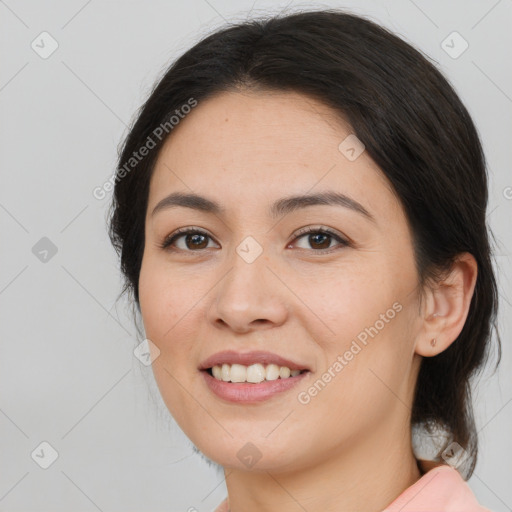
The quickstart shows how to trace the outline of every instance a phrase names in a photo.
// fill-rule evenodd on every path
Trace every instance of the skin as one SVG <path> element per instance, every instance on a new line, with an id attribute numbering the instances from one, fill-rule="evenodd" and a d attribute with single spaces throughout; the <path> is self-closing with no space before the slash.
<path id="1" fill-rule="evenodd" d="M 139 283 L 141 313 L 147 337 L 161 351 L 152 366 L 160 392 L 174 419 L 199 450 L 224 467 L 231 511 L 381 511 L 421 476 L 411 448 L 410 417 L 414 388 L 422 357 L 432 357 L 446 349 L 463 329 L 476 279 L 476 262 L 470 254 L 462 254 L 445 280 L 424 288 L 421 301 L 410 230 L 402 208 L 382 172 L 365 152 L 351 162 L 337 148 L 352 130 L 326 106 L 296 92 L 225 92 L 200 103 L 173 131 L 160 152 L 150 186 L 145 228 L 146 241 Z M 257 404 L 234 404 L 218 398 L 207 387 L 197 366 L 208 356 L 228 348 L 241 351 L 268 350 L 306 365 L 313 370 L 297 387 Z M 297 210 L 275 219 L 268 215 L 269 204 L 286 195 L 337 190 L 361 203 L 376 221 L 342 206 L 318 205 Z M 373 324 L 397 302 L 402 308 L 307 405 L 298 402 L 298 394 L 307 389 L 346 352 L 357 335 Z M 173 191 L 201 194 L 220 203 L 228 213 L 217 215 L 185 207 L 163 209 L 152 216 L 154 206 Z M 209 235 L 198 249 L 183 236 L 170 249 L 160 247 L 165 237 L 184 227 L 200 228 Z M 326 241 L 296 232 L 304 227 L 329 227 L 351 243 L 345 246 L 330 236 Z M 249 264 L 235 250 L 250 235 L 262 246 L 262 254 Z M 254 466 L 248 467 L 236 454 L 250 441 L 262 456 Z"/>

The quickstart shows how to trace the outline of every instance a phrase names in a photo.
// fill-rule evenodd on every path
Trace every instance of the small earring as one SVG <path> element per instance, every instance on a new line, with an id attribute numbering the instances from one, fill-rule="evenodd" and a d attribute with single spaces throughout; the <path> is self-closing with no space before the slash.
<path id="1" fill-rule="evenodd" d="M 433 338 L 430 343 L 432 347 L 435 347 L 436 345 L 436 340 L 437 339 Z"/>

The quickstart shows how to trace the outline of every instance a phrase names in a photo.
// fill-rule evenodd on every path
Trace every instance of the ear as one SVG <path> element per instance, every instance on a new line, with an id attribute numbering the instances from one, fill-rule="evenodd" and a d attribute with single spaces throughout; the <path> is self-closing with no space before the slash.
<path id="1" fill-rule="evenodd" d="M 465 323 L 476 283 L 478 268 L 475 258 L 469 253 L 460 253 L 449 272 L 440 281 L 430 285 L 426 291 L 426 299 L 422 307 L 423 327 L 417 338 L 415 352 L 423 357 L 432 357 L 442 352 L 452 344 L 461 332 Z"/>

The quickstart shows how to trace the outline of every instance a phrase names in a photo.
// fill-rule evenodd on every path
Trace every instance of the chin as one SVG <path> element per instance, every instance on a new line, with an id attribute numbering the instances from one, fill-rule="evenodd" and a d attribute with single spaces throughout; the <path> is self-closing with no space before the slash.
<path id="1" fill-rule="evenodd" d="M 298 469 L 301 464 L 297 456 L 301 454 L 296 451 L 296 443 L 291 442 L 290 438 L 286 439 L 291 444 L 287 444 L 277 436 L 272 440 L 266 439 L 262 436 L 256 435 L 250 438 L 246 435 L 235 436 L 233 432 L 233 438 L 225 433 L 222 439 L 216 439 L 212 437 L 193 441 L 198 450 L 207 458 L 226 469 L 235 469 L 243 471 L 260 472 L 266 471 L 275 472 L 280 472 Z"/>

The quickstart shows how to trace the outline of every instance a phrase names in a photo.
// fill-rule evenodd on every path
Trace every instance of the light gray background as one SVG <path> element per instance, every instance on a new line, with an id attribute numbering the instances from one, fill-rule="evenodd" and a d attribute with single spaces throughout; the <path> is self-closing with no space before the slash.
<path id="1" fill-rule="evenodd" d="M 479 129 L 491 172 L 489 220 L 500 243 L 497 255 L 501 300 L 500 325 L 504 348 L 501 370 L 493 376 L 486 370 L 474 396 L 482 453 L 470 484 L 480 502 L 495 511 L 512 511 L 512 369 L 510 297 L 510 267 L 512 189 L 511 156 L 512 68 L 510 63 L 512 0 L 435 1 L 415 0 L 304 3 L 243 0 L 136 1 L 82 0 L 48 2 L 0 0 L 0 164 L 2 184 L 0 191 L 1 255 L 0 278 L 0 326 L 1 330 L 0 395 L 0 511 L 161 511 L 212 510 L 227 494 L 222 474 L 195 454 L 190 443 L 170 418 L 152 380 L 151 370 L 140 364 L 131 351 L 139 343 L 127 305 L 116 300 L 120 287 L 117 259 L 106 235 L 105 219 L 109 198 L 97 201 L 91 193 L 114 172 L 117 146 L 136 110 L 167 65 L 199 38 L 227 21 L 244 20 L 252 8 L 252 15 L 314 6 L 341 6 L 374 18 L 435 59 L 465 102 Z M 60 457 L 47 469 L 40 468 L 30 456 L 43 440 L 52 445 Z M 60 46 L 48 59 L 41 58 L 30 46 L 43 30 L 49 32 Z M 469 48 L 455 60 L 441 48 L 441 42 L 455 30 L 469 43 Z M 43 263 L 31 250 L 42 237 L 48 237 L 58 250 Z"/>

